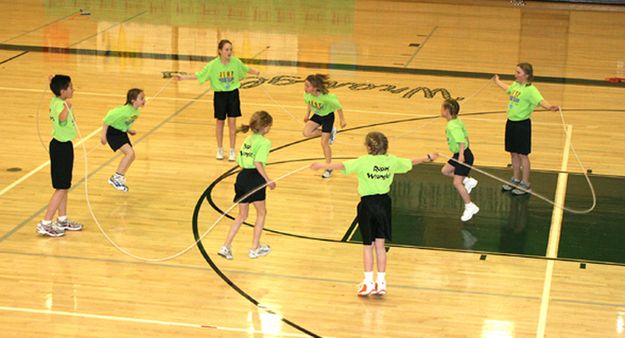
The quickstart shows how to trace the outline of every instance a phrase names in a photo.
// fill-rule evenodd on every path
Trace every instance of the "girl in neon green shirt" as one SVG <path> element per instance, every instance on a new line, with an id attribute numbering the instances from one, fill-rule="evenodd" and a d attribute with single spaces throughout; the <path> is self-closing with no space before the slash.
<path id="1" fill-rule="evenodd" d="M 379 132 L 369 132 L 365 139 L 365 144 L 368 154 L 342 163 L 312 163 L 311 168 L 315 170 L 324 169 L 328 170 L 340 169 L 345 174 L 356 173 L 358 178 L 358 192 L 361 198 L 357 208 L 357 214 L 360 232 L 363 240 L 364 280 L 359 286 L 358 296 L 367 296 L 372 294 L 383 295 L 387 293 L 385 275 L 387 259 L 385 248 L 385 240 L 391 240 L 391 211 L 392 203 L 388 193 L 395 174 L 409 172 L 415 164 L 432 161 L 438 157 L 438 153 L 428 154 L 424 157 L 411 160 L 406 158 L 401 158 L 388 154 L 388 140 L 385 135 Z M 373 252 L 375 248 L 377 263 L 377 283 L 373 279 Z"/>
<path id="2" fill-rule="evenodd" d="M 233 55 L 232 43 L 228 40 L 221 40 L 218 45 L 218 56 L 211 61 L 201 70 L 191 75 L 179 75 L 175 77 L 178 80 L 183 80 L 196 79 L 202 84 L 209 80 L 214 94 L 213 104 L 214 106 L 214 115 L 216 122 L 216 129 L 217 151 L 216 158 L 221 161 L 224 157 L 223 142 L 224 125 L 227 117 L 229 130 L 229 143 L 230 147 L 228 161 L 235 161 L 236 157 L 235 151 L 236 139 L 236 118 L 242 116 L 240 105 L 239 90 L 241 80 L 245 78 L 247 73 L 259 76 L 259 71 L 252 69 L 247 66 L 239 59 Z"/>
<path id="3" fill-rule="evenodd" d="M 545 100 L 537 89 L 532 85 L 533 77 L 533 68 L 531 64 L 527 63 L 518 63 L 515 72 L 515 81 L 510 86 L 500 81 L 498 74 L 493 77 L 494 82 L 509 95 L 508 118 L 506 125 L 505 140 L 505 150 L 510 153 L 513 172 L 513 176 L 510 183 L 502 186 L 503 191 L 510 191 L 514 194 L 519 195 L 525 194 L 530 188 L 529 175 L 530 177 L 530 164 L 529 155 L 531 152 L 531 115 L 535 107 L 539 105 L 546 109 L 553 111 L 557 111 L 560 107 L 552 105 Z"/>

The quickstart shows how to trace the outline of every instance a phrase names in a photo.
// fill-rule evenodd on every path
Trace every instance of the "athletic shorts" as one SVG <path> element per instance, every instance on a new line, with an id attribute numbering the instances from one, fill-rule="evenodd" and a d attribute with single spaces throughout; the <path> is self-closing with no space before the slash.
<path id="1" fill-rule="evenodd" d="M 214 118 L 218 120 L 225 120 L 227 116 L 230 118 L 234 118 L 242 116 L 240 106 L 239 90 L 237 89 L 232 91 L 218 92 L 214 92 Z"/>
<path id="2" fill-rule="evenodd" d="M 238 201 L 250 192 L 266 183 L 265 179 L 260 174 L 256 168 L 252 169 L 242 169 L 237 176 L 235 184 L 235 193 L 234 202 Z M 250 203 L 258 201 L 264 201 L 266 198 L 266 187 L 265 187 L 255 192 L 240 202 L 241 203 Z"/>
<path id="3" fill-rule="evenodd" d="M 52 138 L 49 145 L 49 153 L 51 165 L 51 175 L 52 185 L 54 189 L 69 189 L 71 186 L 74 157 L 74 151 L 72 141 L 62 142 Z"/>
<path id="4" fill-rule="evenodd" d="M 128 136 L 128 133 L 119 130 L 113 127 L 109 126 L 107 129 L 106 139 L 108 144 L 113 151 L 117 151 L 120 148 L 125 144 L 132 146 L 131 142 Z"/>
<path id="5" fill-rule="evenodd" d="M 315 114 L 309 119 L 312 121 L 318 124 L 322 127 L 322 132 L 326 133 L 330 133 L 332 131 L 334 124 L 335 116 L 334 112 L 331 113 L 325 116 L 320 116 L 316 114 Z"/>
<path id="6" fill-rule="evenodd" d="M 390 241 L 391 239 L 391 210 L 392 204 L 391 199 L 388 194 L 379 194 L 375 195 L 362 196 L 357 208 L 357 215 L 359 227 L 363 243 L 363 245 L 371 245 L 376 238 L 383 238 Z"/>
<path id="7" fill-rule="evenodd" d="M 531 119 L 527 119 L 522 121 L 513 121 L 507 120 L 505 135 L 505 149 L 507 152 L 527 155 L 531 153 Z"/>
<path id="8" fill-rule="evenodd" d="M 468 177 L 471 169 L 463 165 L 451 160 L 446 162 L 454 167 L 454 175 L 463 176 Z M 470 149 L 468 148 L 464 150 L 464 163 L 472 166 L 474 162 L 474 157 Z M 459 153 L 455 153 L 452 157 L 458 161 Z"/>

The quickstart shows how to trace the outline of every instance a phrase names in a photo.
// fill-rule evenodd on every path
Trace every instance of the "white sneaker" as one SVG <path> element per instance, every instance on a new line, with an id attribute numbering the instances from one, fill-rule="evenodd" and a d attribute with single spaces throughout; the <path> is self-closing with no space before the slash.
<path id="1" fill-rule="evenodd" d="M 230 149 L 229 152 L 229 156 L 228 161 L 235 161 L 236 158 L 235 151 L 234 149 Z"/>
<path id="2" fill-rule="evenodd" d="M 224 153 L 223 148 L 218 148 L 216 155 L 216 159 L 219 160 L 223 160 L 224 158 Z"/>
<path id="3" fill-rule="evenodd" d="M 263 245 L 259 245 L 259 247 L 255 249 L 250 249 L 248 257 L 254 259 L 256 258 L 261 257 L 268 255 L 271 251 L 270 247 L 265 244 L 261 244 Z"/>
<path id="4" fill-rule="evenodd" d="M 128 186 L 126 185 L 125 178 L 124 176 L 115 174 L 109 178 L 108 183 L 116 189 L 123 192 L 128 192 Z"/>
<path id="5" fill-rule="evenodd" d="M 461 217 L 461 221 L 466 222 L 470 220 L 473 216 L 473 215 L 477 214 L 480 210 L 478 206 L 471 202 L 472 203 L 466 204 L 465 203 L 465 208 L 463 213 Z"/>
<path id="6" fill-rule="evenodd" d="M 366 282 L 364 281 L 358 285 L 358 296 L 365 297 L 371 294 L 377 294 L 376 285 L 377 284 L 372 281 L 373 282 Z"/>
<path id="7" fill-rule="evenodd" d="M 331 145 L 333 144 L 336 138 L 337 132 L 337 131 L 335 127 L 333 127 L 330 134 L 329 143 Z"/>
<path id="8" fill-rule="evenodd" d="M 232 260 L 233 259 L 232 250 L 225 246 L 222 246 L 218 252 L 218 255 L 228 260 Z"/>
<path id="9" fill-rule="evenodd" d="M 470 177 L 466 177 L 463 181 L 463 186 L 464 184 L 465 188 L 469 194 L 471 193 L 472 189 L 476 187 L 478 183 L 479 182 L 475 179 Z"/>
<path id="10" fill-rule="evenodd" d="M 375 283 L 375 292 L 372 294 L 375 294 L 381 296 L 386 294 L 387 293 L 386 288 L 386 282 L 384 281 L 379 281 Z"/>
<path id="11" fill-rule="evenodd" d="M 332 170 L 328 169 L 327 168 L 321 176 L 321 177 L 325 179 L 330 178 L 332 174 Z"/>

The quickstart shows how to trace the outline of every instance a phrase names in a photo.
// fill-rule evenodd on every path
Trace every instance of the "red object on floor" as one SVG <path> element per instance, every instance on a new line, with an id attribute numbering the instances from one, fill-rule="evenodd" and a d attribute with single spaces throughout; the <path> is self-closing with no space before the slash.
<path id="1" fill-rule="evenodd" d="M 625 78 L 619 77 L 609 77 L 611 78 L 606 78 L 607 81 L 611 83 L 620 83 L 625 82 Z"/>

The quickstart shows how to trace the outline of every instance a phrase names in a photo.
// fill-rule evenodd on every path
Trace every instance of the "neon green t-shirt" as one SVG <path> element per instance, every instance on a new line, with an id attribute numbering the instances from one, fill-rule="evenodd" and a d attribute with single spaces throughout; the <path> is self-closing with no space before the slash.
<path id="1" fill-rule="evenodd" d="M 360 196 L 365 196 L 379 194 L 384 194 L 388 193 L 395 173 L 404 173 L 410 171 L 413 166 L 411 160 L 404 158 L 400 158 L 393 155 L 370 155 L 365 155 L 353 160 L 344 161 L 345 168 L 342 172 L 347 175 L 353 173 L 357 173 L 358 183 L 358 192 Z"/>
<path id="2" fill-rule="evenodd" d="M 244 79 L 249 71 L 249 67 L 244 64 L 237 57 L 231 56 L 230 61 L 227 65 L 222 64 L 219 56 L 210 61 L 202 70 L 195 73 L 200 85 L 210 79 L 211 87 L 215 92 L 223 92 L 232 91 L 240 87 L 240 80 Z"/>
<path id="3" fill-rule="evenodd" d="M 304 93 L 304 101 L 310 108 L 313 113 L 320 116 L 325 116 L 339 109 L 343 109 L 336 95 L 334 94 L 321 94 L 317 96 L 308 93 Z"/>
<path id="4" fill-rule="evenodd" d="M 61 142 L 65 142 L 73 140 L 77 136 L 74 119 L 71 108 L 68 113 L 65 121 L 60 121 L 59 117 L 62 112 L 66 108 L 65 101 L 58 97 L 55 97 L 51 99 L 49 107 L 49 117 L 52 123 L 53 130 L 52 133 L 53 138 Z"/>
<path id="5" fill-rule="evenodd" d="M 134 108 L 132 104 L 127 104 L 125 105 L 116 107 L 108 112 L 104 119 L 104 123 L 110 126 L 123 132 L 127 132 L 130 127 L 134 121 L 138 118 L 140 113 L 138 108 Z"/>
<path id="6" fill-rule="evenodd" d="M 448 121 L 445 129 L 446 133 L 447 140 L 449 148 L 452 153 L 459 153 L 460 148 L 458 143 L 464 143 L 465 149 L 469 149 L 469 138 L 468 133 L 463 122 L 460 119 L 456 118 Z"/>
<path id="7" fill-rule="evenodd" d="M 267 163 L 268 156 L 271 146 L 271 141 L 260 134 L 252 134 L 247 137 L 242 144 L 239 152 L 239 156 L 237 160 L 238 163 L 241 168 L 248 169 L 256 168 L 255 162 Z"/>
<path id="8" fill-rule="evenodd" d="M 525 85 L 519 83 L 515 81 L 509 87 L 507 93 L 509 96 L 508 119 L 512 121 L 522 121 L 530 118 L 534 109 L 543 99 L 543 97 L 535 86 L 531 84 Z"/>

